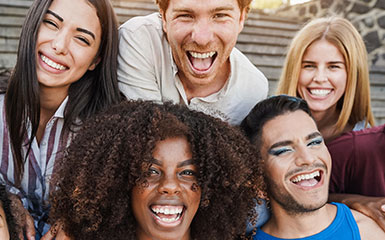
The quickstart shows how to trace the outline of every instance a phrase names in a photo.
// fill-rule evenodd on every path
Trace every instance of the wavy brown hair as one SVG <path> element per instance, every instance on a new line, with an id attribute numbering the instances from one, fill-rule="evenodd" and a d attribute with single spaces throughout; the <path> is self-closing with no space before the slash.
<path id="1" fill-rule="evenodd" d="M 137 224 L 131 206 L 131 191 L 135 185 L 146 186 L 146 178 L 155 146 L 159 141 L 171 137 L 185 136 L 191 147 L 193 159 L 198 168 L 197 180 L 202 193 L 199 208 L 191 224 L 191 239 L 232 239 L 244 235 L 247 218 L 257 218 L 254 208 L 258 190 L 263 183 L 262 169 L 257 160 L 253 147 L 239 130 L 219 120 L 199 112 L 191 111 L 184 106 L 167 103 L 160 105 L 150 102 L 140 102 L 127 101 L 117 106 L 91 120 L 87 121 L 72 143 L 60 165 L 60 169 L 54 179 L 57 189 L 52 196 L 51 221 L 62 221 L 66 233 L 74 239 L 88 240 L 103 239 L 136 239 Z"/>

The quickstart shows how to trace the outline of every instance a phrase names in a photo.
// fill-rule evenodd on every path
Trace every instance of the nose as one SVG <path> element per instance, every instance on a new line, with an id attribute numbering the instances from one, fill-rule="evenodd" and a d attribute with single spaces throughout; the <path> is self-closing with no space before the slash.
<path id="1" fill-rule="evenodd" d="M 322 82 L 327 81 L 328 79 L 326 72 L 322 69 L 318 69 L 315 74 L 313 78 L 313 81 Z"/>
<path id="2" fill-rule="evenodd" d="M 212 29 L 211 24 L 208 20 L 199 20 L 201 21 L 196 21 L 194 24 L 192 32 L 192 39 L 197 45 L 204 46 L 208 45 L 213 39 L 214 33 Z"/>
<path id="3" fill-rule="evenodd" d="M 305 148 L 298 149 L 296 155 L 297 153 L 296 157 L 295 162 L 297 166 L 301 166 L 312 165 L 316 159 L 316 157 L 311 151 L 309 148 L 303 147 Z"/>
<path id="4" fill-rule="evenodd" d="M 164 176 L 160 183 L 158 187 L 158 191 L 160 194 L 171 195 L 178 194 L 181 192 L 181 188 L 178 180 L 176 176 Z"/>
<path id="5" fill-rule="evenodd" d="M 63 30 L 58 32 L 57 33 L 52 40 L 51 43 L 52 48 L 56 54 L 60 55 L 60 54 L 64 55 L 68 53 L 68 48 L 70 40 L 70 38 L 67 33 Z"/>

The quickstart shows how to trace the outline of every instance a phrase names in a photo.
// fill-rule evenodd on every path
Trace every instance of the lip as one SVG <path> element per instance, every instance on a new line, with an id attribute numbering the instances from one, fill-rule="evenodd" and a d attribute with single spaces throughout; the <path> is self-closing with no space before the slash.
<path id="1" fill-rule="evenodd" d="M 57 74 L 58 73 L 62 73 L 70 69 L 69 68 L 64 62 L 63 62 L 50 55 L 39 51 L 37 54 L 38 54 L 38 62 L 41 67 L 45 70 L 49 72 Z M 41 55 L 45 56 L 46 57 L 52 61 L 58 64 L 62 65 L 67 69 L 62 70 L 54 68 L 50 66 L 42 60 Z"/>
<path id="2" fill-rule="evenodd" d="M 325 174 L 325 170 L 317 168 L 310 171 L 296 173 L 292 176 L 288 177 L 289 180 L 292 186 L 293 185 L 295 187 L 305 191 L 313 190 L 318 188 L 324 185 Z M 303 175 L 310 174 L 315 172 L 318 171 L 320 172 L 320 179 L 318 182 L 318 183 L 313 186 L 302 186 L 292 182 L 293 181 L 291 180 L 300 175 Z"/>
<path id="3" fill-rule="evenodd" d="M 185 52 L 188 63 L 191 70 L 193 74 L 199 77 L 204 77 L 210 73 L 216 64 L 216 61 L 218 57 L 218 52 L 216 51 L 215 55 L 212 57 L 214 57 L 213 61 L 208 69 L 204 70 L 200 70 L 195 68 L 192 64 L 190 57 L 192 57 L 189 52 L 191 51 L 193 52 L 204 53 L 213 52 L 211 51 L 200 51 L 186 50 Z"/>

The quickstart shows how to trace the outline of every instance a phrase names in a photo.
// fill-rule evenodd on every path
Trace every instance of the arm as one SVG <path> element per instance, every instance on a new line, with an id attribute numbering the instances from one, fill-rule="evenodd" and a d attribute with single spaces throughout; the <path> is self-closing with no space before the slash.
<path id="1" fill-rule="evenodd" d="M 357 211 L 352 210 L 352 213 L 357 223 L 359 230 L 361 238 L 362 239 L 385 239 L 385 233 L 383 229 L 382 229 L 370 218 Z"/>
<path id="2" fill-rule="evenodd" d="M 355 210 L 369 217 L 375 221 L 381 229 L 382 228 L 385 232 L 385 197 L 372 197 L 360 195 L 352 194 L 329 194 L 329 201 L 340 202 L 346 204 L 350 208 Z"/>
<path id="3" fill-rule="evenodd" d="M 118 82 L 120 90 L 128 99 L 140 99 L 153 100 L 161 102 L 162 99 L 159 86 L 156 77 L 154 59 L 155 51 L 160 52 L 160 49 L 153 49 L 158 46 L 154 46 L 150 36 L 151 34 L 146 27 L 141 27 L 134 32 L 127 28 L 123 25 L 119 30 L 119 43 L 118 66 Z"/>
<path id="4" fill-rule="evenodd" d="M 67 236 L 63 229 L 62 224 L 58 223 L 54 223 L 49 230 L 41 239 L 42 240 L 54 240 L 52 239 L 61 240 L 71 240 L 71 238 Z"/>

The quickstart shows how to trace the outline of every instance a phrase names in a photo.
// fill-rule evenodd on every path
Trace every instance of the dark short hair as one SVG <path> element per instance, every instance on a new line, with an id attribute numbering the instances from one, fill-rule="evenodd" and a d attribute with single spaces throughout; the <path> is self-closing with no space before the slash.
<path id="1" fill-rule="evenodd" d="M 306 112 L 312 118 L 311 112 L 306 101 L 300 98 L 290 96 L 286 95 L 276 95 L 268 98 L 256 104 L 250 112 L 245 118 L 242 122 L 240 126 L 241 128 L 252 143 L 256 144 L 258 149 L 261 145 L 261 140 L 263 128 L 266 123 L 276 117 L 284 114 L 288 112 L 293 112 L 299 110 Z"/>

